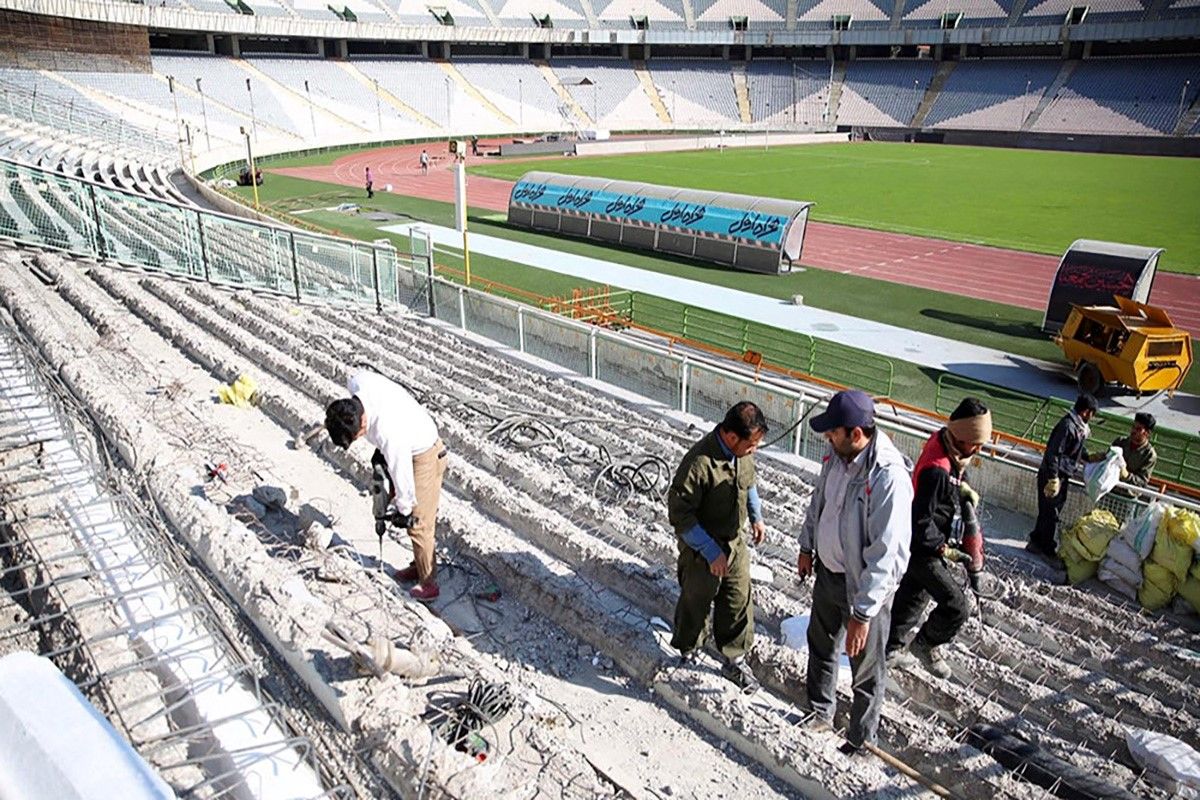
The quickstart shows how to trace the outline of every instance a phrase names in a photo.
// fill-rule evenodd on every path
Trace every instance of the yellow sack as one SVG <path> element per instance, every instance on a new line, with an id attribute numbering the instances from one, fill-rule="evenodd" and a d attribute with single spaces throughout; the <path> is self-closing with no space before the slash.
<path id="1" fill-rule="evenodd" d="M 1106 510 L 1097 509 L 1078 518 L 1069 530 L 1063 535 L 1058 554 L 1068 561 L 1072 555 L 1076 560 L 1098 562 L 1102 560 L 1107 550 L 1109 543 L 1121 530 L 1114 515 Z"/>
<path id="2" fill-rule="evenodd" d="M 1188 602 L 1199 615 L 1200 613 L 1200 579 L 1193 577 L 1189 577 L 1189 579 L 1183 582 L 1179 587 L 1178 594 Z"/>
<path id="3" fill-rule="evenodd" d="M 1165 524 L 1168 533 L 1174 540 L 1189 547 L 1195 548 L 1197 540 L 1200 539 L 1200 517 L 1196 513 L 1180 507 L 1169 507 L 1165 513 L 1163 521 L 1160 525 L 1160 531 Z"/>
<path id="4" fill-rule="evenodd" d="M 247 408 L 257 405 L 259 400 L 257 384 L 249 374 L 243 373 L 232 383 L 228 386 L 219 386 L 217 392 L 218 399 L 221 403 L 230 404 L 240 408 Z"/>
<path id="5" fill-rule="evenodd" d="M 1174 516 L 1169 511 L 1160 525 L 1149 560 L 1167 570 L 1180 582 L 1186 579 L 1188 572 L 1192 565 L 1194 553 L 1190 545 L 1184 544 L 1169 533 L 1170 521 Z"/>
<path id="6" fill-rule="evenodd" d="M 1073 585 L 1081 583 L 1093 577 L 1095 577 L 1098 571 L 1100 562 L 1096 561 L 1078 560 L 1071 558 L 1064 558 L 1064 564 L 1066 568 L 1069 583 Z"/>
<path id="7" fill-rule="evenodd" d="M 1178 582 L 1173 574 L 1165 568 L 1153 562 L 1148 561 L 1143 564 L 1143 583 L 1138 592 L 1138 599 L 1142 606 L 1149 610 L 1157 610 L 1167 605 L 1176 593 Z"/>

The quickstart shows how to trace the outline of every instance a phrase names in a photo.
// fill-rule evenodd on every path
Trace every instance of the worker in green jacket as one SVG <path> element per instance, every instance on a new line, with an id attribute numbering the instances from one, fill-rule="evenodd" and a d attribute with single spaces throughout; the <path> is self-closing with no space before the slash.
<path id="1" fill-rule="evenodd" d="M 1156 450 L 1149 441 L 1156 426 L 1156 419 L 1151 413 L 1139 412 L 1135 416 L 1128 436 L 1115 439 L 1111 446 L 1121 450 L 1125 464 L 1120 476 L 1121 482 L 1138 487 L 1146 487 L 1151 479 L 1157 459 Z M 1096 462 L 1104 460 L 1108 450 L 1086 456 L 1088 462 Z"/>
<path id="2" fill-rule="evenodd" d="M 756 544 L 762 541 L 766 530 L 756 486 L 754 453 L 769 429 L 762 411 L 753 402 L 741 401 L 728 410 L 724 420 L 686 453 L 668 491 L 668 517 L 677 535 L 680 593 L 675 612 L 672 645 L 681 652 L 684 663 L 694 661 L 711 610 L 714 642 L 724 658 L 721 674 L 748 693 L 759 687 L 744 657 L 752 645 L 754 628 L 750 580 L 750 563 L 745 534 L 748 529 Z"/>

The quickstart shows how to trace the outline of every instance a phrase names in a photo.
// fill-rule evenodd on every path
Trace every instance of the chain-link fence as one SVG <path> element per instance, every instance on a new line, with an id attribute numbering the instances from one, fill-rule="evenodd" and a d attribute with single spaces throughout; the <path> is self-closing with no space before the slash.
<path id="1" fill-rule="evenodd" d="M 739 372 L 718 360 L 647 344 L 633 337 L 455 284 L 432 276 L 432 251 L 427 236 L 413 235 L 410 254 L 399 254 L 388 242 L 364 243 L 292 230 L 145 198 L 0 159 L 0 236 L 216 283 L 272 291 L 302 300 L 345 302 L 378 307 L 398 303 L 568 369 L 709 420 L 718 420 L 731 403 L 746 398 L 763 407 L 778 449 L 816 460 L 824 454 L 827 443 L 802 423 L 830 391 L 749 371 Z M 792 359 L 801 371 L 823 375 L 802 365 L 818 363 L 821 343 L 803 335 L 783 336 L 768 327 L 732 323 L 706 311 L 663 300 L 655 306 L 661 315 L 656 328 L 675 321 L 680 336 L 725 350 L 754 350 L 779 360 Z M 996 505 L 1031 516 L 1036 515 L 1036 454 L 1007 451 L 982 458 L 972 481 Z M 1060 402 L 1027 397 L 995 398 L 979 386 L 957 387 L 989 398 L 999 428 L 1025 420 L 1019 433 L 1030 439 L 1048 435 L 1048 427 L 1065 411 Z M 1195 443 L 1156 432 L 1161 464 L 1170 469 L 1198 469 Z M 898 415 L 884 425 L 904 453 L 915 459 L 931 430 Z M 879 380 L 878 394 L 890 386 L 890 362 L 870 364 L 855 353 L 836 358 Z M 1100 503 L 1122 519 L 1153 493 L 1133 491 L 1135 497 L 1112 493 Z M 1074 490 L 1063 517 L 1069 520 L 1088 509 L 1082 492 Z M 629 295 L 630 306 L 648 305 L 652 298 Z M 1020 404 L 1035 401 L 1045 407 L 1030 415 Z M 939 403 L 953 391 L 946 381 L 939 385 Z M 1106 437 L 1119 428 L 1115 423 L 1105 428 Z M 863 379 L 838 381 L 863 386 Z"/>
<path id="2" fill-rule="evenodd" d="M 437 318 L 581 375 L 594 378 L 649 399 L 669 409 L 688 412 L 711 422 L 719 421 L 732 403 L 750 399 L 762 408 L 771 428 L 767 441 L 775 441 L 772 448 L 818 461 L 825 455 L 828 443 L 805 423 L 833 391 L 731 369 L 717 359 L 647 343 L 640 338 L 581 322 L 435 277 L 431 288 Z M 972 482 L 990 504 L 1032 517 L 1037 513 L 1036 477 L 1038 453 L 1011 448 L 996 448 L 983 453 L 972 468 Z M 880 407 L 880 424 L 904 454 L 914 461 L 938 423 L 932 420 L 918 421 Z M 1107 509 L 1121 521 L 1155 496 L 1152 492 L 1125 488 L 1102 498 L 1098 506 Z M 1081 487 L 1073 487 L 1061 518 L 1070 521 L 1094 507 Z M 710 318 L 689 313 L 689 327 Z M 719 326 L 707 330 L 723 335 Z"/>
<path id="3" fill-rule="evenodd" d="M 0 159 L 0 237 L 58 249 L 78 255 L 127 264 L 221 284 L 272 291 L 303 300 L 351 303 L 378 307 L 399 302 L 429 313 L 432 256 L 427 241 L 418 236 L 412 237 L 423 249 L 400 255 L 388 240 L 366 243 L 284 228 L 150 198 Z"/>
<path id="4" fill-rule="evenodd" d="M 1056 398 L 1044 398 L 947 373 L 939 377 L 934 410 L 941 414 L 949 414 L 963 396 L 970 395 L 982 398 L 992 410 L 995 427 L 1003 432 L 1035 442 L 1046 442 L 1054 426 L 1072 407 L 1072 403 Z M 1157 425 L 1151 438 L 1158 457 L 1155 469 L 1155 477 L 1194 487 L 1200 487 L 1200 437 Z M 1107 448 L 1112 440 L 1128 433 L 1129 419 L 1101 411 L 1093 419 L 1090 425 L 1092 434 L 1087 446 L 1092 450 Z"/>
<path id="5" fill-rule="evenodd" d="M 878 396 L 890 396 L 893 390 L 894 368 L 891 360 L 879 355 L 796 332 L 744 320 L 722 313 L 636 292 L 623 299 L 615 310 L 635 323 L 725 352 L 763 360 L 777 367 L 802 373 L 833 383 L 855 386 Z"/>

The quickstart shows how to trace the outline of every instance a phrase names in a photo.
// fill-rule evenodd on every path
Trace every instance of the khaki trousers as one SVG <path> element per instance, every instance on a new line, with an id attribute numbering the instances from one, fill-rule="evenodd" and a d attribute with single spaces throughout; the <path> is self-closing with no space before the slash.
<path id="1" fill-rule="evenodd" d="M 436 574 L 434 555 L 435 543 L 435 525 L 442 483 L 448 459 L 445 447 L 440 437 L 431 448 L 413 457 L 413 472 L 416 503 L 409 531 L 419 582 L 423 585 L 434 581 Z"/>
<path id="2" fill-rule="evenodd" d="M 718 649 L 728 660 L 744 656 L 752 646 L 754 631 L 754 617 L 747 545 L 744 533 L 728 544 L 728 573 L 724 579 L 713 576 L 704 557 L 681 540 L 677 541 L 679 552 L 677 566 L 680 594 L 675 610 L 672 647 L 686 653 L 703 645 L 702 636 L 711 614 L 713 638 Z"/>

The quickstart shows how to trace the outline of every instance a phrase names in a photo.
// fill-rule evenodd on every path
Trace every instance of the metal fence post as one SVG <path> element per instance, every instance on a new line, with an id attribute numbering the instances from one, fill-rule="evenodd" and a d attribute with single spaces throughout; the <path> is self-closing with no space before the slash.
<path id="1" fill-rule="evenodd" d="M 103 260 L 107 258 L 107 248 L 101 222 L 94 183 L 88 185 L 96 234 L 96 240 L 94 246 L 98 257 Z"/>
<path id="2" fill-rule="evenodd" d="M 432 249 L 430 246 L 425 254 L 424 258 L 426 267 L 426 282 L 428 289 L 428 312 L 431 317 L 436 317 L 436 307 L 435 284 L 434 265 Z"/>
<path id="3" fill-rule="evenodd" d="M 291 255 L 292 259 L 292 272 L 294 284 L 295 298 L 297 303 L 301 302 L 301 285 L 300 281 L 298 253 L 296 241 L 296 233 L 289 233 Z"/>
<path id="4" fill-rule="evenodd" d="M 801 445 L 804 434 L 804 427 L 803 423 L 804 415 L 804 398 L 802 396 L 797 409 L 798 414 L 791 451 L 794 455 L 801 456 Z"/>
<path id="5" fill-rule="evenodd" d="M 211 283 L 211 276 L 203 223 L 204 214 L 197 209 L 196 213 L 200 252 L 204 278 L 207 283 Z"/>
<path id="6" fill-rule="evenodd" d="M 376 310 L 378 314 L 382 314 L 382 308 L 380 288 L 379 266 L 378 263 L 378 248 L 373 246 L 372 249 L 372 264 L 373 282 Z"/>
<path id="7" fill-rule="evenodd" d="M 687 410 L 687 400 L 690 366 L 687 355 L 684 354 L 681 369 L 680 392 L 679 409 L 685 413 Z"/>
<path id="8" fill-rule="evenodd" d="M 589 333 L 589 377 L 593 379 L 597 377 L 597 330 L 593 325 Z"/>
<path id="9" fill-rule="evenodd" d="M 465 301 L 465 290 L 462 286 L 458 286 L 458 294 L 460 318 L 460 327 L 463 331 L 467 330 L 466 322 Z"/>
<path id="10" fill-rule="evenodd" d="M 520 352 L 525 353 L 526 349 L 524 323 L 524 313 L 522 307 L 518 305 L 517 314 L 518 342 Z"/>

